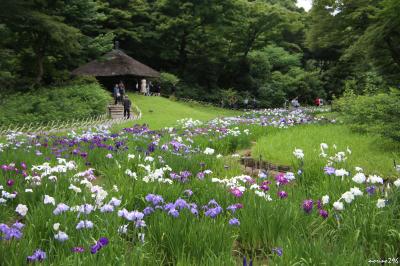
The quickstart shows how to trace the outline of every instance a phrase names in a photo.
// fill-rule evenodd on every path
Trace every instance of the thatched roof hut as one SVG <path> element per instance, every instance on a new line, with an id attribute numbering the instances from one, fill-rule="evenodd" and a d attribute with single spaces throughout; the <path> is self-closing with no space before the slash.
<path id="1" fill-rule="evenodd" d="M 130 57 L 122 51 L 117 49 L 110 52 L 106 54 L 101 58 L 97 60 L 94 60 L 72 71 L 72 75 L 88 75 L 98 77 L 107 77 L 128 76 L 132 76 L 150 78 L 159 78 L 161 73 L 149 67 Z"/>

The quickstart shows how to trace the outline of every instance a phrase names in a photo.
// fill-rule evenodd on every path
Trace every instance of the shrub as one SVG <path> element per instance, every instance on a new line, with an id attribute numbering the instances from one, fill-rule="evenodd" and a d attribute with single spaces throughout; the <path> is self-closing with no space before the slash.
<path id="1" fill-rule="evenodd" d="M 58 87 L 52 87 L 42 88 L 24 93 L 19 93 L 8 95 L 3 95 L 1 100 L 0 111 L 1 115 L 0 120 L 0 125 L 19 124 L 27 122 L 37 122 L 60 121 L 75 119 L 81 119 L 106 113 L 106 107 L 111 97 L 107 91 L 103 90 L 97 82 L 84 83 L 73 82 L 70 84 Z"/>
<path id="2" fill-rule="evenodd" d="M 221 98 L 224 106 L 226 105 L 230 107 L 234 107 L 239 100 L 239 96 L 237 92 L 231 88 L 228 88 L 230 89 L 220 91 Z"/>
<path id="3" fill-rule="evenodd" d="M 165 72 L 161 72 L 160 75 L 160 81 L 161 89 L 163 94 L 168 95 L 172 93 L 175 93 L 176 87 L 176 86 L 180 81 L 180 79 L 176 76 L 170 73 Z"/>
<path id="4" fill-rule="evenodd" d="M 358 95 L 358 96 L 351 92 L 347 92 L 344 96 L 335 102 L 337 110 L 341 112 L 345 121 L 349 123 L 352 128 L 359 131 L 364 132 L 376 133 L 394 140 L 400 141 L 400 90 L 393 90 L 389 93 L 381 93 L 374 95 Z"/>

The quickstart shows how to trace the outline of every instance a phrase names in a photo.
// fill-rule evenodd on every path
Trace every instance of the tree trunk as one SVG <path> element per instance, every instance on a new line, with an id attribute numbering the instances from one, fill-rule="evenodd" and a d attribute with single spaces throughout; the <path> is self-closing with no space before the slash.
<path id="1" fill-rule="evenodd" d="M 36 61 L 37 67 L 37 72 L 35 82 L 36 85 L 40 85 L 44 74 L 44 67 L 43 65 L 45 57 L 43 52 L 39 52 L 37 55 Z"/>
<path id="2" fill-rule="evenodd" d="M 395 63 L 400 67 L 400 48 L 395 46 L 395 44 L 393 44 L 392 38 L 389 36 L 388 35 L 385 39 L 386 42 L 388 46 L 389 50 L 391 54 L 391 56 Z"/>
<path id="3" fill-rule="evenodd" d="M 243 56 L 245 58 L 247 58 L 248 54 L 252 49 L 255 42 L 258 37 L 259 33 L 260 35 L 260 30 L 255 28 L 250 30 L 252 31 L 248 33 L 248 38 L 246 42 L 244 51 Z"/>
<path id="4" fill-rule="evenodd" d="M 179 67 L 181 75 L 183 75 L 186 67 L 187 59 L 187 53 L 186 49 L 187 45 L 187 38 L 188 34 L 185 29 L 182 35 L 180 42 L 179 51 Z"/>

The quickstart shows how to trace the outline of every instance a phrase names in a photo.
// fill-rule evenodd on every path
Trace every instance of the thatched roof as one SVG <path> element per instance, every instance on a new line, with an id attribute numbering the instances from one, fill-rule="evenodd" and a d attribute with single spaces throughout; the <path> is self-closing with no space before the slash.
<path id="1" fill-rule="evenodd" d="M 126 54 L 120 50 L 113 50 L 106 54 L 101 58 L 97 60 L 94 60 L 72 71 L 72 75 L 87 75 L 99 77 L 116 76 L 133 75 L 133 76 L 158 78 L 160 75 L 160 73 L 153 69 L 130 57 Z"/>

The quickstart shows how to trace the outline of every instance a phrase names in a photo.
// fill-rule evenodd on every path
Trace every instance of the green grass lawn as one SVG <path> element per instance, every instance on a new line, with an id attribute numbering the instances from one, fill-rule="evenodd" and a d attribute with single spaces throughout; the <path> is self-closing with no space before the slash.
<path id="1" fill-rule="evenodd" d="M 357 166 L 364 168 L 365 172 L 387 175 L 393 175 L 395 172 L 393 165 L 394 158 L 398 164 L 400 161 L 400 144 L 386 140 L 378 136 L 364 135 L 352 132 L 346 125 L 310 125 L 298 126 L 287 129 L 270 129 L 266 136 L 259 138 L 257 143 L 253 148 L 253 156 L 258 159 L 261 154 L 263 159 L 276 163 L 289 165 L 294 162 L 294 157 L 292 153 L 295 148 L 303 149 L 305 156 L 305 165 L 307 168 L 307 163 L 319 157 L 320 151 L 320 143 L 327 143 L 329 146 L 329 156 L 334 155 L 335 152 L 346 151 L 348 146 L 352 153 L 348 157 L 347 164 L 352 167 Z M 333 150 L 333 144 L 336 144 L 337 150 Z"/>
<path id="2" fill-rule="evenodd" d="M 123 123 L 114 127 L 118 130 L 125 127 L 132 126 L 132 124 L 141 124 L 146 123 L 153 129 L 158 129 L 169 126 L 174 126 L 177 120 L 185 118 L 193 118 L 193 119 L 206 121 L 221 116 L 231 116 L 240 114 L 241 112 L 210 106 L 204 106 L 200 104 L 180 102 L 161 97 L 156 97 L 144 96 L 132 93 L 128 95 L 132 101 L 132 103 L 139 107 L 142 112 L 142 119 L 132 122 Z"/>

